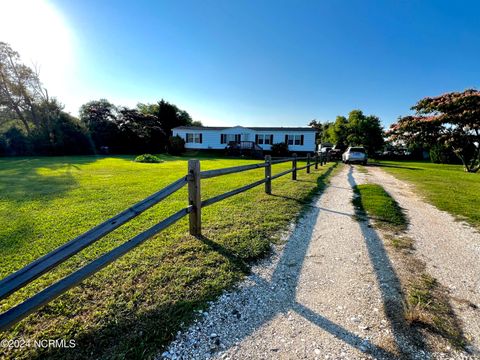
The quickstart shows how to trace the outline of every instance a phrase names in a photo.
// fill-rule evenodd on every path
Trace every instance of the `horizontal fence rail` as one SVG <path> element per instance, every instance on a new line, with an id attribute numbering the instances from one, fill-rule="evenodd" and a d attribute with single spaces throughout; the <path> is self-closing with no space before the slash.
<path id="1" fill-rule="evenodd" d="M 215 203 L 222 200 L 253 188 L 262 184 L 266 182 L 268 180 L 264 179 L 255 182 L 241 187 L 228 192 L 224 193 L 203 201 L 201 202 L 201 206 L 204 207 Z"/>
<path id="2" fill-rule="evenodd" d="M 271 175 L 271 180 L 281 177 L 290 173 L 294 170 L 292 169 L 290 169 L 279 173 L 272 176 Z"/>
<path id="3" fill-rule="evenodd" d="M 275 160 L 271 160 L 271 162 L 269 162 L 273 165 L 274 164 L 286 163 L 285 162 L 291 161 L 295 158 L 291 157 L 293 158 L 284 158 Z"/>
<path id="4" fill-rule="evenodd" d="M 0 281 L 0 300 L 6 297 L 15 291 L 29 283 L 54 267 L 61 263 L 119 227 L 137 216 L 161 201 L 187 184 L 187 178 L 184 176 L 156 193 L 148 197 L 99 225 L 54 250 Z"/>
<path id="5" fill-rule="evenodd" d="M 240 166 L 221 169 L 218 169 L 203 171 L 200 174 L 201 178 L 204 179 L 225 175 L 233 173 L 237 173 L 249 170 L 260 168 L 262 168 L 266 166 L 266 164 L 262 163 L 258 164 L 256 164 Z"/>
<path id="6" fill-rule="evenodd" d="M 200 171 L 200 160 L 188 160 L 188 174 L 115 216 L 34 261 L 0 281 L 0 301 L 74 255 L 166 198 L 188 184 L 188 206 L 163 220 L 129 240 L 99 257 L 19 304 L 0 314 L 0 331 L 5 330 L 87 278 L 185 216 L 189 214 L 189 226 L 190 234 L 194 236 L 201 236 L 201 208 L 208 206 L 263 184 L 265 184 L 265 192 L 271 195 L 271 184 L 273 180 L 292 173 L 292 180 L 296 180 L 297 171 L 306 169 L 309 174 L 311 165 L 318 169 L 318 164 L 323 165 L 324 159 L 316 155 L 313 160 L 309 154 L 305 157 L 298 157 L 293 153 L 293 157 L 274 159 L 267 155 L 264 163 L 260 163 L 205 171 Z M 261 168 L 266 169 L 264 178 L 249 184 L 202 201 L 201 196 L 201 180 Z M 272 165 L 291 161 L 292 168 L 271 176 L 271 170 Z M 301 167 L 297 166 L 297 160 L 306 160 L 307 164 Z"/>
<path id="7" fill-rule="evenodd" d="M 192 210 L 190 206 L 179 211 L 121 245 L 108 252 L 76 271 L 33 296 L 29 299 L 0 315 L 0 331 L 6 329 L 15 323 L 19 321 L 43 305 L 49 302 L 90 276 L 97 272 L 112 262 L 125 254 L 165 228 L 171 225 L 185 216 Z"/>

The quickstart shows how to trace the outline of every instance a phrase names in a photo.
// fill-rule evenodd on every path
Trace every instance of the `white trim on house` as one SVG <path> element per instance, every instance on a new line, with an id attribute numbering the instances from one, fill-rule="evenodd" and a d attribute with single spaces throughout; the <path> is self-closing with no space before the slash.
<path id="1" fill-rule="evenodd" d="M 208 127 L 182 126 L 172 129 L 173 136 L 177 135 L 181 137 L 186 141 L 185 146 L 188 149 L 215 149 L 219 150 L 224 149 L 230 141 L 255 141 L 262 149 L 267 151 L 271 150 L 271 144 L 288 141 L 290 151 L 307 152 L 312 152 L 316 150 L 315 138 L 316 130 L 308 127 L 253 127 L 249 128 L 240 126 L 230 127 Z"/>

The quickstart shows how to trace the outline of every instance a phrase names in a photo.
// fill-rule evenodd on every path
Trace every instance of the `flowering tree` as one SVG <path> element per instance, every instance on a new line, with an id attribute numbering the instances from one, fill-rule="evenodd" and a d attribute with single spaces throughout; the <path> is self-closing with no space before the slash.
<path id="1" fill-rule="evenodd" d="M 402 141 L 408 145 L 413 144 L 419 144 L 430 147 L 440 144 L 449 147 L 461 160 L 466 172 L 477 172 L 480 168 L 480 90 L 469 89 L 462 92 L 452 92 L 433 98 L 427 97 L 419 101 L 412 109 L 416 111 L 416 115 L 400 118 L 397 123 L 392 124 L 388 133 L 392 140 Z"/>

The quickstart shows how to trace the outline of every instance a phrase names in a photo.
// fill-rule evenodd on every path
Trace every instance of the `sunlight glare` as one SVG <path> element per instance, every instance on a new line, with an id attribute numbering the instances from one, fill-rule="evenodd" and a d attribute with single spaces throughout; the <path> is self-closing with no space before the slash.
<path id="1" fill-rule="evenodd" d="M 3 15 L 0 24 L 0 41 L 9 43 L 11 47 L 19 53 L 23 62 L 28 66 L 35 67 L 39 70 L 41 80 L 52 96 L 60 96 L 65 91 L 72 73 L 74 65 L 73 42 L 73 35 L 60 12 L 49 2 L 45 0 L 0 0 L 0 8 Z"/>

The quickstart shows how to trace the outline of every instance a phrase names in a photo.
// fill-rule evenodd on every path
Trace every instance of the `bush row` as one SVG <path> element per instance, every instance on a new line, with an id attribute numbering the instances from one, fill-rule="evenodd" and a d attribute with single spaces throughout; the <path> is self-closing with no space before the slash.
<path id="1" fill-rule="evenodd" d="M 98 153 L 111 153 L 134 154 L 146 152 L 162 153 L 167 152 L 173 155 L 177 155 L 182 154 L 185 150 L 185 143 L 183 139 L 177 136 L 168 138 L 166 144 L 164 138 L 158 138 L 156 144 L 153 138 L 150 141 L 126 134 L 118 133 L 113 146 L 105 146 L 96 143 L 88 130 L 81 122 L 65 113 L 66 116 L 61 116 L 50 129 L 39 128 L 34 130 L 29 134 L 14 126 L 0 134 L 0 156 L 10 156 L 43 155 L 51 156 L 60 155 L 88 155 Z"/>

